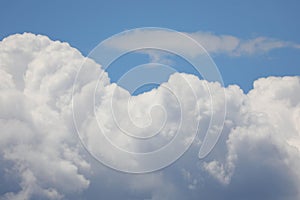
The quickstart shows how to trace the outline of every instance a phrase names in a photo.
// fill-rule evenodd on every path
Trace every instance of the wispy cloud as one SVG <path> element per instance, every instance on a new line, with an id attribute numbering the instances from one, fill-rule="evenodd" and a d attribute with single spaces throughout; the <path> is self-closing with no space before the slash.
<path id="1" fill-rule="evenodd" d="M 198 32 L 194 33 L 185 33 L 197 41 L 210 53 L 216 54 L 218 53 L 227 54 L 231 56 L 241 56 L 257 54 L 262 53 L 266 53 L 270 51 L 275 49 L 286 48 L 300 48 L 300 45 L 298 44 L 273 38 L 263 37 L 259 37 L 248 39 L 244 39 L 238 38 L 234 36 L 228 35 L 218 35 L 208 32 Z"/>
<path id="2" fill-rule="evenodd" d="M 220 35 L 209 32 L 200 32 L 187 33 L 186 31 L 184 34 L 189 37 L 193 39 L 203 46 L 205 50 L 209 53 L 213 55 L 223 54 L 230 56 L 247 56 L 264 53 L 267 53 L 275 49 L 288 48 L 294 48 L 299 49 L 300 45 L 299 44 L 274 38 L 262 37 L 248 38 L 240 38 L 230 35 Z M 136 30 L 127 34 L 123 34 L 116 37 L 113 42 L 109 44 L 112 48 L 126 50 L 130 50 L 137 46 L 148 46 L 156 43 L 167 48 L 177 49 L 179 53 L 180 52 L 189 52 L 191 56 L 197 55 L 197 51 L 193 46 L 188 43 L 183 43 L 178 38 L 178 34 L 171 32 L 166 31 L 156 30 L 151 31 L 151 38 L 149 31 Z M 154 57 L 156 61 L 158 57 L 157 55 Z M 153 53 L 149 55 L 153 57 Z"/>

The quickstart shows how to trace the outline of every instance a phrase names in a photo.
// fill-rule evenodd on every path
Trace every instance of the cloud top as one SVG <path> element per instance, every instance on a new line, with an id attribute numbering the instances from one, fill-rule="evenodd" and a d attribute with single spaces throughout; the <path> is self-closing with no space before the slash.
<path id="1" fill-rule="evenodd" d="M 90 146 L 96 145 L 107 158 L 115 155 L 105 151 L 106 147 L 94 133 L 98 131 L 97 118 L 100 118 L 111 140 L 123 148 L 136 151 L 147 151 L 155 149 L 169 141 L 177 124 L 178 116 L 178 106 L 173 96 L 161 86 L 159 88 L 132 98 L 133 107 L 131 111 L 133 122 L 142 127 L 147 125 L 151 116 L 147 115 L 150 108 L 156 103 L 163 105 L 168 117 L 166 126 L 160 131 L 160 138 L 146 144 L 130 140 L 124 140 L 124 136 L 112 117 L 109 104 L 112 96 L 115 104 L 114 110 L 122 127 L 130 131 L 139 133 L 138 129 L 132 130 L 124 109 L 130 94 L 118 85 L 111 83 L 106 72 L 99 84 L 95 115 L 91 105 L 85 103 L 93 98 L 95 82 L 102 71 L 101 66 L 93 61 L 82 56 L 79 51 L 62 42 L 52 41 L 45 36 L 27 33 L 9 36 L 0 42 L 0 117 L 1 136 L 0 141 L 0 153 L 1 199 L 82 199 L 86 195 L 96 199 L 100 196 L 106 198 L 143 199 L 200 199 L 299 199 L 300 190 L 300 125 L 300 77 L 269 77 L 260 79 L 254 82 L 254 88 L 247 95 L 235 84 L 224 89 L 220 84 L 203 80 L 191 74 L 174 73 L 164 85 L 173 89 L 181 97 L 185 107 L 184 112 L 186 119 L 195 120 L 200 126 L 197 138 L 187 153 L 172 166 L 156 173 L 137 176 L 117 173 L 92 160 L 79 142 L 73 121 L 72 104 L 73 83 L 77 72 L 83 62 L 88 66 L 86 72 L 75 85 L 75 97 L 78 101 L 80 111 L 78 128 L 84 131 L 86 140 Z M 216 96 L 225 89 L 227 104 L 227 113 L 221 139 L 211 154 L 203 160 L 198 160 L 197 154 L 211 115 L 210 108 L 211 103 L 206 85 L 214 89 Z M 287 45 L 277 41 L 261 39 L 241 43 L 239 39 L 229 36 L 217 37 L 207 33 L 197 33 L 194 37 L 199 37 L 206 41 L 218 41 L 209 48 L 214 52 L 222 46 L 224 52 L 236 52 L 240 47 L 247 54 L 258 49 L 264 51 Z M 166 115 L 159 110 L 153 110 L 158 121 L 153 121 L 149 131 L 158 127 Z M 183 78 L 195 90 L 196 100 L 191 101 L 182 83 Z M 131 157 L 115 157 L 125 165 L 143 165 L 152 163 L 139 163 Z M 187 135 L 182 141 L 189 138 L 191 126 L 185 125 L 182 130 Z M 127 44 L 119 43 L 122 47 Z"/>

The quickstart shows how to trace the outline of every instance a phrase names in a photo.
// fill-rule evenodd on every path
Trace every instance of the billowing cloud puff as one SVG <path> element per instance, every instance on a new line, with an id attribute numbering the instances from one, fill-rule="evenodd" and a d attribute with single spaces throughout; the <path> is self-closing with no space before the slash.
<path id="1" fill-rule="evenodd" d="M 76 49 L 70 47 L 67 43 L 55 42 L 44 36 L 25 33 L 11 36 L 0 42 L 0 117 L 1 136 L 0 141 L 0 172 L 1 180 L 0 191 L 3 199 L 166 199 L 298 199 L 300 195 L 300 125 L 300 77 L 270 77 L 260 79 L 254 82 L 254 89 L 246 94 L 236 85 L 225 88 L 227 113 L 221 138 L 209 156 L 202 160 L 198 159 L 197 154 L 211 116 L 209 93 L 207 85 L 214 89 L 216 96 L 225 90 L 220 84 L 204 81 L 193 75 L 176 73 L 170 76 L 169 80 L 156 89 L 133 97 L 124 89 L 110 82 L 105 72 L 98 84 L 99 74 L 103 73 L 101 66 L 89 59 L 84 58 Z M 91 158 L 80 142 L 76 130 L 84 134 L 82 139 L 88 147 L 98 147 L 103 158 L 110 158 L 115 156 L 109 150 L 99 134 L 99 124 L 114 143 L 128 151 L 148 152 L 161 147 L 173 138 L 176 132 L 181 115 L 192 122 L 200 124 L 197 137 L 189 150 L 173 165 L 155 173 L 137 175 L 121 173 L 105 167 Z M 146 144 L 126 139 L 124 131 L 141 136 L 148 136 L 157 131 L 161 134 Z M 133 157 L 115 157 L 123 167 L 151 165 L 151 163 L 140 163 Z M 84 62 L 86 71 L 79 77 L 74 86 L 75 109 L 79 112 L 74 116 L 78 124 L 74 125 L 72 107 L 73 84 L 78 70 Z M 195 129 L 184 122 L 181 131 L 185 136 L 179 145 L 183 145 Z M 96 83 L 97 87 L 95 106 L 89 104 L 94 94 Z M 189 93 L 186 82 L 193 89 L 194 100 Z M 222 110 L 222 104 L 216 104 L 215 111 Z M 146 131 L 141 131 L 140 127 L 147 127 Z M 129 116 L 126 108 L 130 108 Z M 177 102 L 179 96 L 181 105 Z"/>
<path id="2" fill-rule="evenodd" d="M 53 42 L 44 36 L 36 36 L 32 34 L 16 35 L 3 40 L 0 47 L 1 67 L 1 92 L 0 96 L 1 114 L 1 138 L 0 142 L 1 158 L 6 168 L 3 172 L 11 174 L 2 178 L 3 186 L 13 184 L 18 186 L 12 192 L 3 187 L 4 199 L 29 199 L 33 197 L 52 199 L 60 199 L 67 193 L 79 192 L 88 187 L 90 181 L 80 172 L 90 168 L 89 163 L 81 158 L 71 124 L 71 101 L 70 94 L 76 67 L 80 65 L 83 59 L 80 53 L 65 43 Z"/>

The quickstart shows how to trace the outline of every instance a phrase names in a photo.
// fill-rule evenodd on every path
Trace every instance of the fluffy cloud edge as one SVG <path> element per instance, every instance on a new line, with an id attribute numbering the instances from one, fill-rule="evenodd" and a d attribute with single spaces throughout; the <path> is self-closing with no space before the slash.
<path id="1" fill-rule="evenodd" d="M 54 42 L 43 36 L 26 33 L 22 35 L 15 35 L 5 39 L 0 44 L 1 67 L 0 76 L 3 81 L 0 86 L 1 90 L 1 128 L 6 131 L 1 134 L 0 145 L 3 159 L 13 162 L 20 181 L 19 185 L 22 189 L 17 193 L 8 193 L 3 197 L 10 199 L 43 197 L 49 199 L 62 199 L 74 192 L 78 192 L 88 189 L 90 182 L 88 172 L 92 167 L 94 171 L 98 166 L 93 166 L 84 159 L 84 154 L 73 136 L 74 127 L 70 125 L 70 116 L 71 110 L 69 97 L 77 68 L 81 65 L 84 58 L 78 51 L 72 48 L 66 43 Z M 237 184 L 247 181 L 247 164 L 254 168 L 256 162 L 266 163 L 261 169 L 261 173 L 273 170 L 283 176 L 287 176 L 287 182 L 294 187 L 300 185 L 300 175 L 297 171 L 300 164 L 298 141 L 300 132 L 298 123 L 300 116 L 300 96 L 294 91 L 299 91 L 300 83 L 300 77 L 270 77 L 260 79 L 254 82 L 254 89 L 245 95 L 237 86 L 229 86 L 226 90 L 229 111 L 224 132 L 226 144 L 215 150 L 213 159 L 209 158 L 203 163 L 203 170 L 207 172 L 213 177 L 228 188 L 233 184 L 238 188 Z M 199 171 L 192 166 L 187 166 L 183 163 L 179 163 L 176 167 L 185 173 L 178 175 L 166 170 L 152 179 L 146 176 L 142 179 L 135 180 L 128 185 L 134 188 L 141 188 L 139 181 L 150 182 L 143 190 L 149 190 L 153 198 L 171 197 L 161 188 L 153 187 L 158 183 L 162 186 L 168 186 L 169 191 L 174 192 L 178 189 L 183 189 L 171 180 L 176 176 L 180 180 L 185 177 L 189 184 L 188 191 L 191 189 L 200 192 L 199 196 L 206 193 L 197 185 L 203 177 L 197 178 Z M 96 63 L 89 60 L 88 64 L 92 68 L 86 80 L 81 80 L 81 92 L 88 88 L 90 78 L 95 81 L 95 69 L 100 69 Z M 189 80 L 199 86 L 200 80 L 190 75 L 185 75 Z M 103 83 L 104 87 L 110 85 L 108 77 Z M 54 174 L 44 170 L 51 165 Z M 199 93 L 203 93 L 202 88 L 196 87 Z M 117 175 L 113 183 L 117 184 L 118 180 Z M 177 191 L 178 196 L 185 194 Z M 280 151 L 268 151 L 274 148 Z M 82 94 L 82 101 L 87 97 Z M 104 177 L 108 175 L 99 173 Z M 50 177 L 56 177 L 53 181 Z M 191 177 L 193 173 L 196 177 Z M 75 188 L 73 183 L 77 183 Z"/>

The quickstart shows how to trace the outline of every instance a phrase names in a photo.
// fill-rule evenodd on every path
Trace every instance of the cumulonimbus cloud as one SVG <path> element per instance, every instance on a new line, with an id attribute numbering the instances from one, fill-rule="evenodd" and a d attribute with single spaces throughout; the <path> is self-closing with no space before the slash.
<path id="1" fill-rule="evenodd" d="M 138 176 L 132 175 L 116 175 L 117 172 L 105 168 L 100 164 L 91 161 L 79 142 L 73 122 L 72 105 L 73 84 L 78 69 L 84 61 L 90 71 L 78 81 L 75 87 L 75 97 L 83 104 L 91 98 L 93 81 L 97 81 L 101 66 L 89 59 L 84 58 L 78 51 L 67 44 L 51 40 L 45 36 L 27 33 L 13 35 L 0 42 L 0 90 L 0 121 L 1 135 L 0 140 L 1 194 L 3 199 L 75 199 L 85 194 L 94 183 L 104 194 L 93 192 L 93 199 L 116 197 L 115 190 L 124 191 L 119 197 L 126 199 L 138 198 L 165 199 L 197 199 L 201 198 L 210 199 L 299 199 L 300 177 L 300 125 L 300 77 L 270 77 L 260 79 L 254 82 L 254 88 L 246 95 L 236 84 L 225 88 L 227 103 L 227 114 L 221 140 L 210 155 L 202 161 L 198 161 L 196 153 L 202 141 L 201 136 L 211 116 L 209 94 L 204 85 L 210 84 L 216 93 L 223 90 L 220 84 L 200 80 L 194 75 L 174 73 L 164 85 L 181 94 L 186 107 L 186 115 L 200 123 L 199 138 L 192 145 L 189 152 L 172 166 L 157 173 Z M 96 104 L 96 117 L 100 118 L 110 137 L 118 145 L 129 150 L 147 151 L 158 148 L 171 138 L 178 121 L 177 108 L 172 95 L 162 87 L 132 98 L 136 106 L 132 111 L 134 122 L 142 126 L 151 121 L 148 117 L 138 118 L 148 112 L 147 108 L 156 103 L 163 104 L 168 114 L 167 125 L 162 131 L 159 139 L 147 145 L 135 144 L 123 139 L 122 133 L 111 116 L 110 103 L 112 96 L 116 94 L 114 108 L 121 126 L 132 131 L 123 110 L 130 94 L 115 84 L 111 84 L 106 73 L 98 87 L 100 95 Z M 77 124 L 79 129 L 84 131 L 88 144 L 98 146 L 106 156 L 112 156 L 105 149 L 101 142 L 101 138 L 95 137 L 97 122 L 91 105 L 86 105 L 79 116 L 82 123 Z M 182 78 L 187 80 L 199 98 L 196 103 L 190 101 L 181 83 Z M 227 48 L 231 51 L 242 46 L 237 39 L 225 36 L 226 41 L 231 40 L 238 46 Z M 157 112 L 157 121 L 153 121 L 153 131 L 165 115 Z M 136 163 L 128 158 L 118 158 L 126 165 L 143 163 Z M 188 134 L 191 131 L 187 125 L 183 130 Z M 245 51 L 252 52 L 249 44 Z"/>

